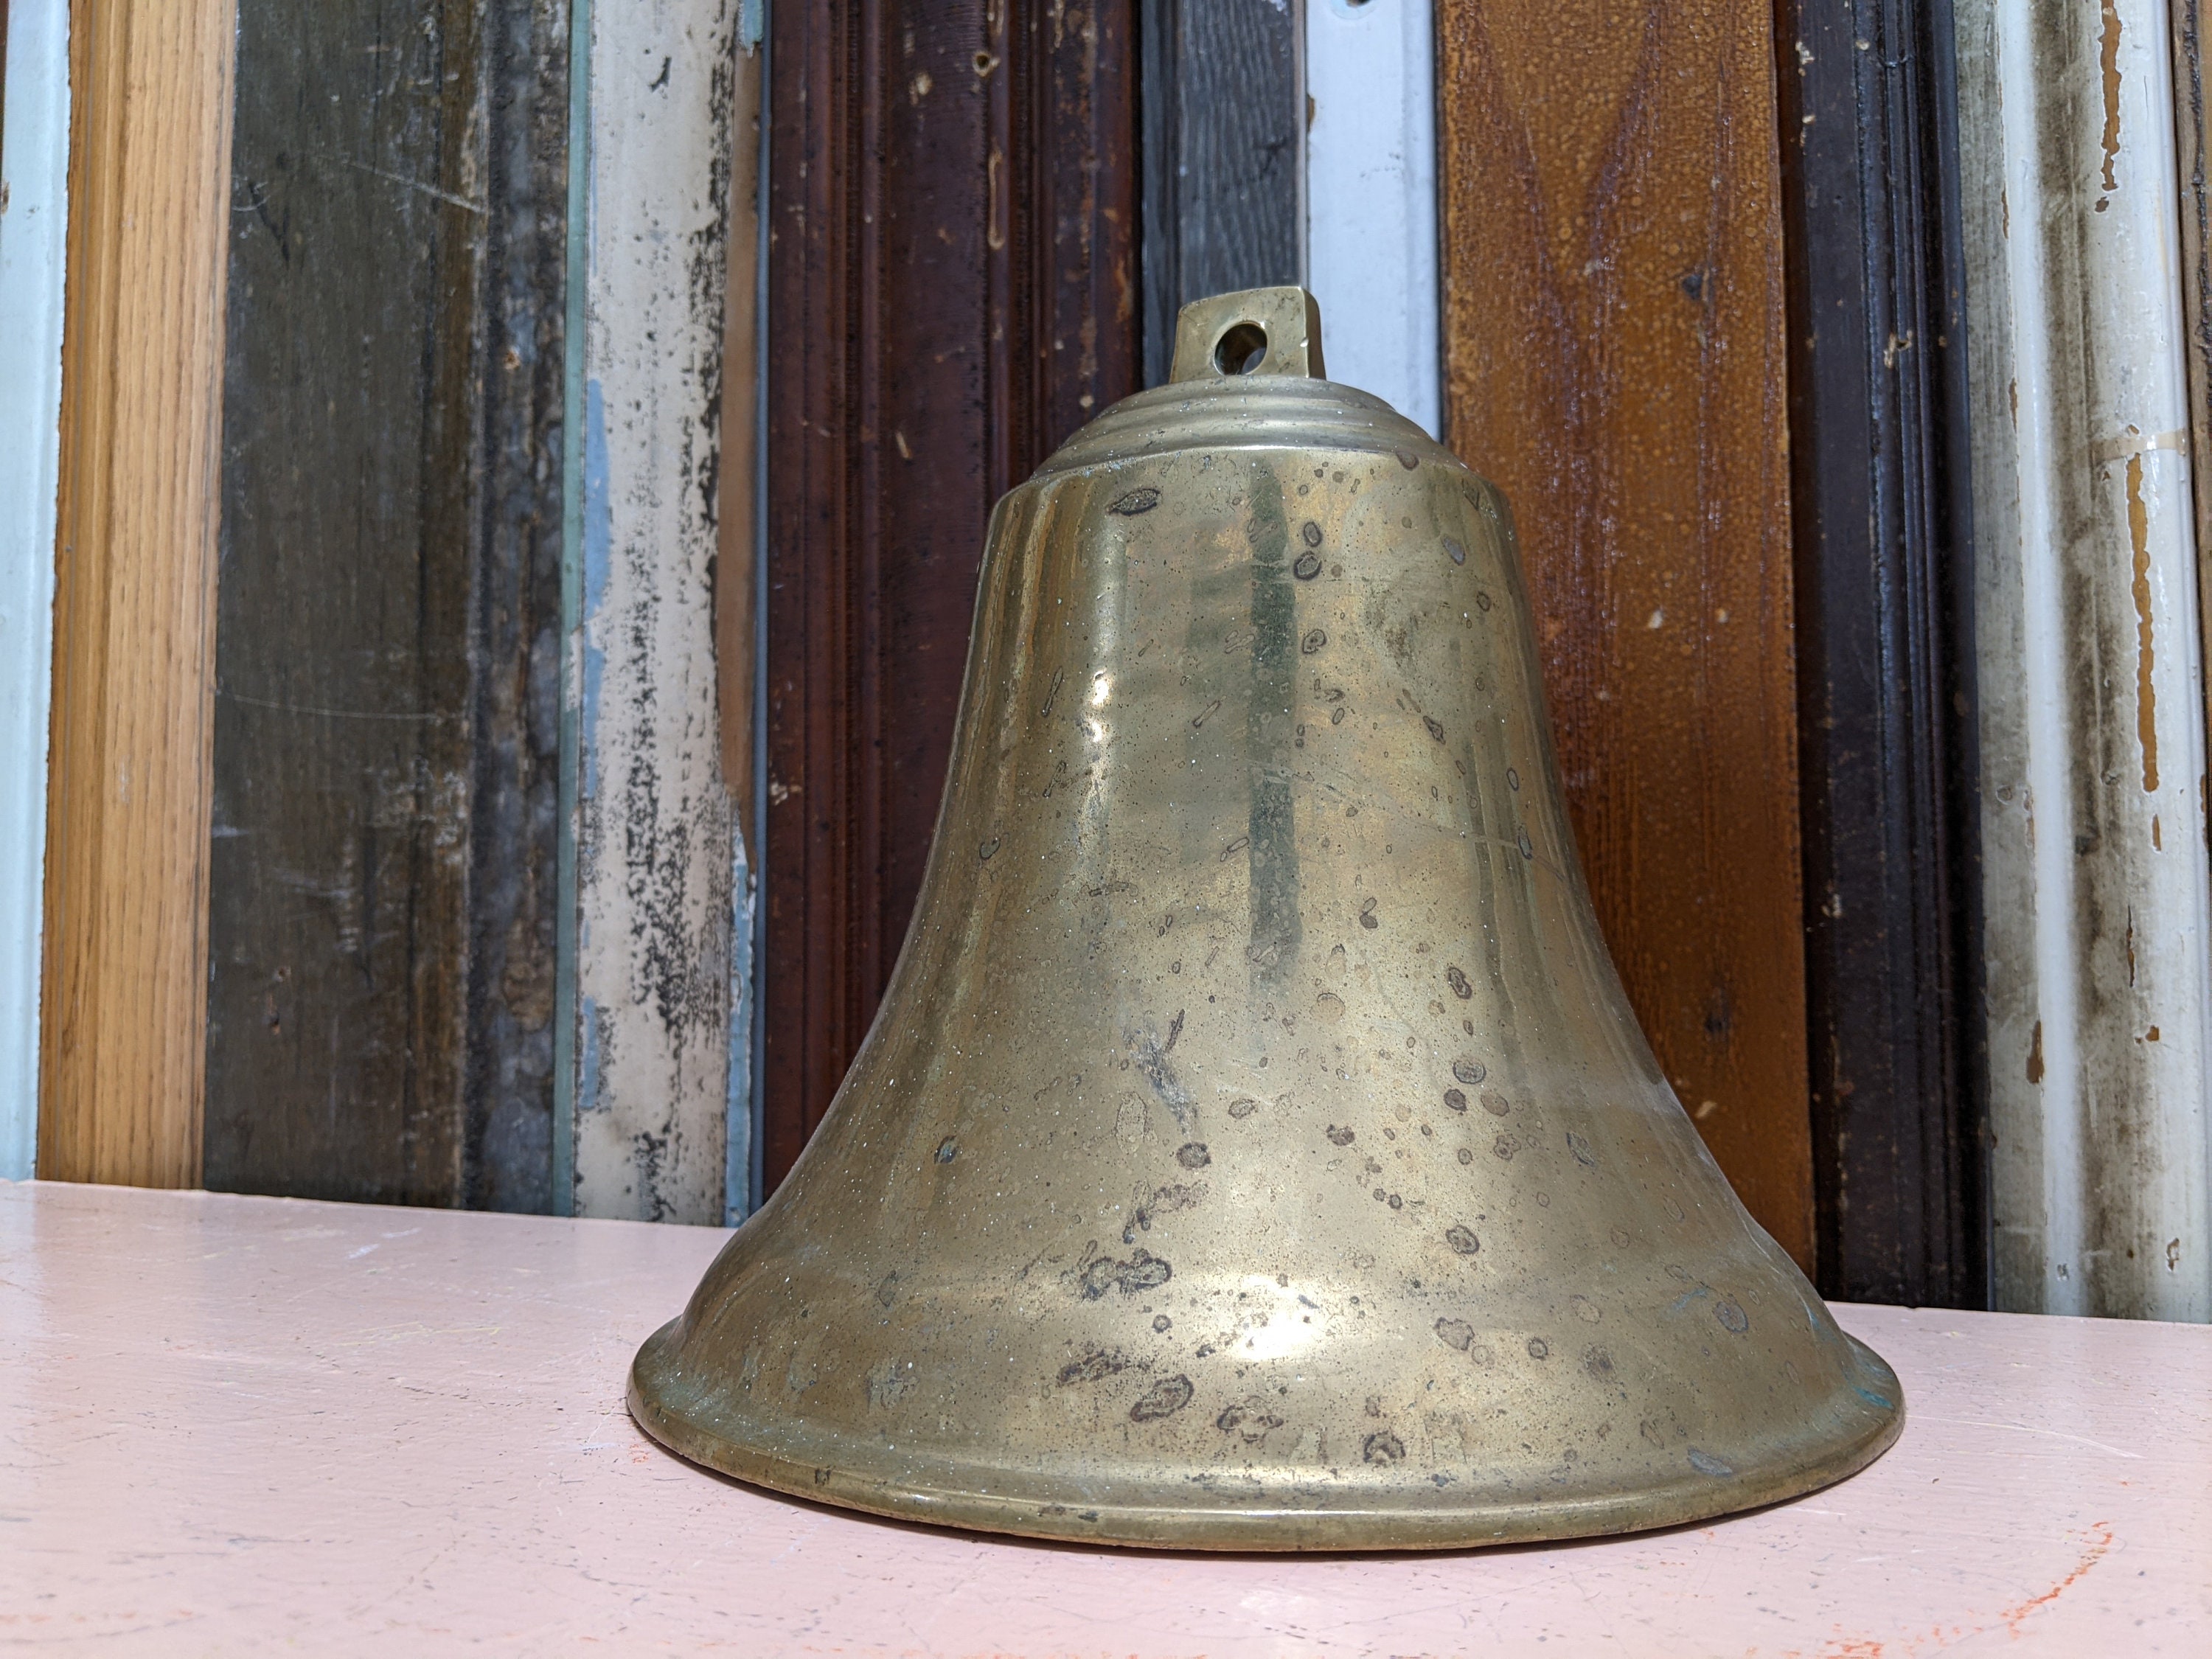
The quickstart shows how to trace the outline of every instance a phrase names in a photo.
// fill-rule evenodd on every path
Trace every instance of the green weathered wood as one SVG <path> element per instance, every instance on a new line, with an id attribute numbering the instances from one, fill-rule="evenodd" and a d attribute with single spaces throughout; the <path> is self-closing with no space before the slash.
<path id="1" fill-rule="evenodd" d="M 356 1200 L 544 1209 L 550 1199 L 567 6 L 551 0 L 497 8 L 486 0 L 240 0 L 219 571 L 205 1170 L 210 1187 Z"/>
<path id="2" fill-rule="evenodd" d="M 1146 384 L 1161 384 L 1169 377 L 1176 317 L 1182 305 L 1213 294 L 1303 281 L 1299 187 L 1302 105 L 1294 8 L 1278 0 L 1145 0 L 1142 19 L 1143 262 Z"/>

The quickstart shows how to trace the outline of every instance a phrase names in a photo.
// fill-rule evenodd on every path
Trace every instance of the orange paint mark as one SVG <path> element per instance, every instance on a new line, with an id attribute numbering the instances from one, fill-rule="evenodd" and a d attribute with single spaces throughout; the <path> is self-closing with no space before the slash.
<path id="1" fill-rule="evenodd" d="M 2016 1638 L 2021 1634 L 2020 1625 L 2033 1613 L 2052 1602 L 2079 1581 L 2109 1552 L 2112 1543 L 2112 1532 L 2110 1522 L 2093 1522 L 2091 1542 L 2073 1570 L 2050 1589 L 2008 1610 L 2001 1617 Z"/>
<path id="2" fill-rule="evenodd" d="M 2129 458 L 2126 477 L 2129 524 L 2134 557 L 2132 592 L 2138 616 L 2138 736 L 2142 755 L 2143 789 L 2154 793 L 2158 787 L 2154 691 L 2153 683 L 2154 651 L 2147 515 L 2141 491 L 2142 460 L 2140 453 Z"/>
<path id="3" fill-rule="evenodd" d="M 2160 816 L 2154 813 L 2152 826 L 2152 837 L 2154 850 L 2162 850 L 2162 841 Z"/>
<path id="4" fill-rule="evenodd" d="M 2101 62 L 2105 111 L 2105 122 L 2102 137 L 2103 164 L 2102 187 L 2108 193 L 2117 190 L 2115 167 L 2120 132 L 2119 98 L 2121 77 L 2117 61 L 2122 28 L 2114 0 L 2102 0 Z M 2103 210 L 2106 204 L 2100 199 L 2096 210 Z"/>

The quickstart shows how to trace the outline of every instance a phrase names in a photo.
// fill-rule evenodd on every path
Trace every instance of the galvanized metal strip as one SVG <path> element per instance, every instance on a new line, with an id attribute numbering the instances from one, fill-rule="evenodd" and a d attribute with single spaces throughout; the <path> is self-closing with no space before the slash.
<path id="1" fill-rule="evenodd" d="M 1321 302 L 1329 378 L 1381 396 L 1433 436 L 1442 432 L 1437 188 L 1435 35 L 1431 0 L 1309 0 L 1305 12 L 1307 285 Z"/>
<path id="2" fill-rule="evenodd" d="M 2154 0 L 2035 9 L 1974 0 L 1958 6 L 1960 93 L 1973 384 L 1977 605 L 1996 1302 L 2002 1309 L 2197 1320 L 2212 1319 L 2212 1153 L 2206 1126 L 2206 1066 L 2212 1042 L 2203 692 L 2176 230 L 2179 218 L 2166 7 Z"/>
<path id="3" fill-rule="evenodd" d="M 0 137 L 5 174 L 0 194 L 0 317 L 9 320 L 0 331 L 0 1180 L 29 1179 L 35 1162 L 41 932 L 51 678 L 70 114 L 69 8 L 64 0 L 18 0 L 0 12 L 5 28 L 4 135 Z"/>

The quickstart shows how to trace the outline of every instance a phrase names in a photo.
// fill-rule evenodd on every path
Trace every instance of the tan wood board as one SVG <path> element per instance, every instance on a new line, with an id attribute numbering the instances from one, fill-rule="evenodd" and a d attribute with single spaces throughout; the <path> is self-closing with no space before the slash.
<path id="1" fill-rule="evenodd" d="M 213 586 L 234 0 L 76 0 L 71 9 L 72 115 L 42 1018 L 39 1170 L 50 1177 L 151 1185 L 195 1185 L 200 1174 Z"/>
<path id="2" fill-rule="evenodd" d="M 1439 10 L 1440 143 L 1448 441 L 1506 492 L 1519 525 L 1572 820 L 1601 923 L 1633 1003 L 1665 1070 L 1741 1196 L 1775 1238 L 1809 1267 L 1814 1233 L 1797 795 L 1781 234 L 1771 14 L 1732 4 L 1486 0 Z"/>

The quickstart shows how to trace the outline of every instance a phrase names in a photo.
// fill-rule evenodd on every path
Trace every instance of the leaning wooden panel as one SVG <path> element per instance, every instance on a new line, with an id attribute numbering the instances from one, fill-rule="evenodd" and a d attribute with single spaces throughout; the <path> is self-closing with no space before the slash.
<path id="1" fill-rule="evenodd" d="M 763 1101 L 765 1184 L 774 1187 L 818 1122 L 866 1032 L 904 936 L 935 825 L 973 611 L 976 573 L 993 504 L 1089 416 L 1137 387 L 1139 357 L 1133 0 L 1016 9 L 966 0 L 934 8 L 778 5 L 770 18 L 766 345 L 765 741 Z"/>
<path id="2" fill-rule="evenodd" d="M 150 1185 L 195 1184 L 200 1166 L 212 581 L 231 79 L 232 0 L 82 0 L 72 7 L 70 215 L 62 411 L 39 1164 L 44 1176 Z"/>
<path id="3" fill-rule="evenodd" d="M 1560 6 L 1486 0 L 1441 12 L 1439 52 L 1448 440 L 1461 455 L 1504 488 L 1519 524 L 1571 815 L 1606 936 L 1655 1049 L 1706 1139 L 1761 1225 L 1809 1266 L 1813 1232 L 1796 753 L 1781 248 L 1771 23 L 1766 9 L 1712 3 Z"/>
<path id="4" fill-rule="evenodd" d="M 528 0 L 492 29 L 467 5 L 428 9 L 396 37 L 383 0 L 240 0 L 233 131 L 213 734 L 204 1180 L 209 1187 L 301 1197 L 541 1210 L 550 1206 L 557 783 L 561 475 L 568 69 L 566 0 Z"/>

